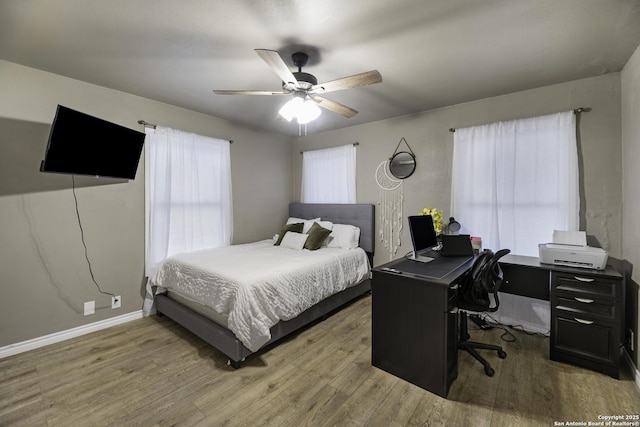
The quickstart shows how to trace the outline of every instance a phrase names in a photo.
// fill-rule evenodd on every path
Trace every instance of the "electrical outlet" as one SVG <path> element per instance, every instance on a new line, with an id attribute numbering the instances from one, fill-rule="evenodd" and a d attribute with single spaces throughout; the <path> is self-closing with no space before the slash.
<path id="1" fill-rule="evenodd" d="M 95 301 L 87 301 L 89 302 L 84 302 L 84 316 L 90 315 L 95 313 Z"/>
<path id="2" fill-rule="evenodd" d="M 112 296 L 112 309 L 120 308 L 121 306 L 121 296 Z"/>

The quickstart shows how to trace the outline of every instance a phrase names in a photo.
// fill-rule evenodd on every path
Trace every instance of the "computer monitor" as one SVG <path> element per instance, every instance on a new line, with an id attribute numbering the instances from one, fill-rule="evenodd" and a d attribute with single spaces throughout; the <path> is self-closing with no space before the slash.
<path id="1" fill-rule="evenodd" d="M 431 215 L 408 216 L 410 232 L 414 251 L 414 256 L 417 255 L 420 251 L 437 246 L 438 242 Z"/>

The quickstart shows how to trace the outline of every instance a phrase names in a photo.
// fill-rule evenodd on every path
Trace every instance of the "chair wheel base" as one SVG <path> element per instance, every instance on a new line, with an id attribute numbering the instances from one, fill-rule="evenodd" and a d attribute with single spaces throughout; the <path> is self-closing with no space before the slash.
<path id="1" fill-rule="evenodd" d="M 486 375 L 490 377 L 493 377 L 495 373 L 494 369 L 488 366 L 484 369 Z"/>
<path id="2" fill-rule="evenodd" d="M 502 359 L 505 359 L 507 357 L 507 353 L 504 351 L 501 350 L 497 351 L 498 356 Z"/>

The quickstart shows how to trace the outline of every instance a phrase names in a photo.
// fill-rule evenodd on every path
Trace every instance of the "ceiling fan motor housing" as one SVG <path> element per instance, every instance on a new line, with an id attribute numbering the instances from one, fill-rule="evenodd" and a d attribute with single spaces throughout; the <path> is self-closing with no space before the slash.
<path id="1" fill-rule="evenodd" d="M 317 80 L 316 77 L 308 73 L 302 72 L 294 72 L 293 74 L 296 79 L 300 85 L 298 86 L 308 89 L 317 84 Z"/>
<path id="2" fill-rule="evenodd" d="M 298 71 L 292 73 L 298 82 L 298 87 L 302 89 L 307 90 L 318 83 L 316 77 L 308 73 L 302 72 L 301 69 L 307 64 L 308 60 L 308 55 L 303 52 L 296 52 L 292 54 L 293 64 L 298 67 Z"/>

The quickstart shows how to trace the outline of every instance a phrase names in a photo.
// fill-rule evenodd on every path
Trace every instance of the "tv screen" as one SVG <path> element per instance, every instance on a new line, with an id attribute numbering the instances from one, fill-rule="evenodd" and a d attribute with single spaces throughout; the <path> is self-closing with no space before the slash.
<path id="1" fill-rule="evenodd" d="M 98 177 L 104 177 L 134 179 L 144 143 L 145 134 L 63 106 L 58 105 L 55 117 L 50 132 L 44 160 L 41 165 L 40 171 L 78 175 L 88 175 Z"/>

